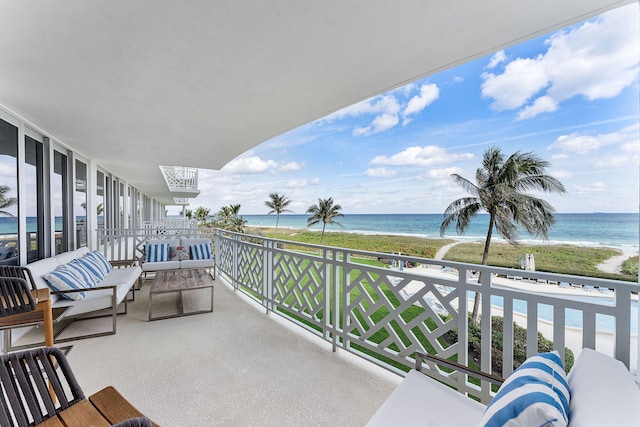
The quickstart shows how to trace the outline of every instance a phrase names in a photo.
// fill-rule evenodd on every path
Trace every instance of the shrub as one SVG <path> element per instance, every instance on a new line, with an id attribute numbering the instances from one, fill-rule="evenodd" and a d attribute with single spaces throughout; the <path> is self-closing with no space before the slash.
<path id="1" fill-rule="evenodd" d="M 492 316 L 492 368 L 495 373 L 501 375 L 503 366 L 503 318 L 498 316 Z M 514 322 L 513 363 L 514 370 L 521 365 L 527 358 L 527 330 Z M 473 361 L 479 364 L 481 361 L 481 330 L 480 326 L 474 324 L 469 317 L 469 327 L 468 349 L 470 357 Z M 553 341 L 548 339 L 538 332 L 538 347 L 537 351 L 540 353 L 553 351 Z M 574 354 L 570 349 L 565 347 L 565 370 L 568 372 L 574 364 Z M 457 328 L 454 328 L 445 335 L 445 339 L 450 343 L 457 342 L 458 338 Z"/>
<path id="2" fill-rule="evenodd" d="M 638 276 L 639 262 L 639 258 L 638 256 L 634 256 L 629 258 L 623 262 L 621 269 L 621 273 L 634 276 Z"/>

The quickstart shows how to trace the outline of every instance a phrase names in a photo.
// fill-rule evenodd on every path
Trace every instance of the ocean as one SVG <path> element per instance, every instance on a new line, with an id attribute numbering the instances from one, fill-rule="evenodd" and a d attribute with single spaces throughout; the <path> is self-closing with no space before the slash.
<path id="1" fill-rule="evenodd" d="M 521 230 L 518 241 L 523 244 L 532 243 L 539 244 L 546 243 L 555 244 L 562 243 L 583 246 L 606 246 L 638 251 L 639 243 L 639 213 L 581 213 L 579 214 L 556 214 L 557 221 L 549 234 L 549 240 L 545 242 L 540 238 L 533 237 Z M 439 228 L 443 218 L 442 214 L 347 214 L 337 220 L 343 227 L 327 225 L 327 232 L 349 232 L 365 234 L 383 234 L 406 235 L 430 238 L 440 238 Z M 472 220 L 470 226 L 464 235 L 456 235 L 455 225 L 449 228 L 444 237 L 459 240 L 485 240 L 488 224 L 488 214 L 480 214 Z M 282 214 L 279 221 L 279 228 L 306 229 L 308 215 Z M 275 227 L 276 215 L 242 215 L 251 227 Z M 309 228 L 313 230 L 321 230 L 322 223 Z M 499 235 L 494 233 L 494 238 L 499 241 Z"/>
<path id="2" fill-rule="evenodd" d="M 639 215 L 635 213 L 581 213 L 579 214 L 556 214 L 557 222 L 550 232 L 548 243 L 552 244 L 561 243 L 584 246 L 605 246 L 638 251 L 639 243 Z M 327 232 L 348 232 L 366 234 L 387 234 L 415 236 L 429 238 L 440 238 L 439 229 L 443 216 L 439 214 L 345 214 L 345 216 L 337 219 L 344 227 L 327 225 Z M 480 214 L 472 220 L 469 228 L 464 235 L 456 235 L 455 226 L 449 228 L 444 237 L 459 240 L 485 240 L 488 224 L 488 214 Z M 279 222 L 279 228 L 302 229 L 306 228 L 308 215 L 292 214 L 281 214 Z M 242 215 L 251 227 L 275 227 L 276 215 Z M 0 234 L 17 234 L 17 218 L 9 217 L 0 217 Z M 525 232 L 521 232 L 519 240 L 522 244 L 532 243 L 539 244 L 546 243 L 541 239 L 530 236 Z M 27 231 L 35 231 L 35 218 L 29 217 L 27 221 Z M 56 229 L 62 229 L 61 219 L 56 217 Z M 321 224 L 309 228 L 313 230 L 321 230 Z M 498 241 L 499 235 L 494 234 L 494 238 Z"/>

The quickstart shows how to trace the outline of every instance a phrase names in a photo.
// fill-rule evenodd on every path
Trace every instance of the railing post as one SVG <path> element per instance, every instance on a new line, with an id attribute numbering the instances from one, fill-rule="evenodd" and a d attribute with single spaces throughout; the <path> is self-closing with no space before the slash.
<path id="1" fill-rule="evenodd" d="M 270 309 L 272 310 L 273 293 L 272 291 L 273 281 L 272 283 L 273 275 L 273 242 L 263 238 L 263 272 L 262 276 L 263 284 L 262 288 L 263 303 L 265 307 L 265 314 L 268 314 Z"/>
<path id="2" fill-rule="evenodd" d="M 331 285 L 332 279 L 332 258 L 335 262 L 337 254 L 335 250 L 329 249 L 328 248 L 323 250 L 324 275 L 322 283 L 323 291 L 325 296 L 324 301 L 323 332 L 324 339 L 328 341 L 330 335 L 336 336 L 330 332 L 332 332 L 331 309 L 332 296 L 334 292 Z M 332 351 L 335 351 L 335 345 L 332 339 Z"/>
<path id="3" fill-rule="evenodd" d="M 345 270 L 345 265 L 344 260 L 346 256 L 345 250 L 338 253 L 336 250 L 335 259 L 335 264 L 333 270 L 333 285 L 331 289 L 332 293 L 331 303 L 333 316 L 331 317 L 332 329 L 332 351 L 336 353 L 338 342 L 338 333 L 340 326 L 340 319 L 341 307 L 340 303 L 342 295 L 341 290 L 341 283 L 344 283 L 344 277 L 343 273 Z"/>
<path id="4" fill-rule="evenodd" d="M 342 307 L 338 306 L 337 312 L 342 312 L 342 331 L 349 330 L 350 326 L 348 323 L 351 318 L 351 313 L 347 311 L 351 304 L 350 297 L 348 290 L 351 285 L 350 274 L 351 251 L 345 251 L 343 256 L 342 263 L 343 266 L 341 275 L 342 279 L 342 284 L 341 299 Z M 345 333 L 343 336 L 343 348 L 348 350 L 350 343 L 349 336 Z"/>
<path id="5" fill-rule="evenodd" d="M 631 293 L 627 291 L 617 290 L 615 293 L 615 305 L 619 314 L 615 320 L 615 358 L 621 361 L 629 368 L 630 366 L 630 339 L 626 338 L 631 336 L 630 323 L 631 325 Z"/>
<path id="6" fill-rule="evenodd" d="M 233 235 L 231 240 L 232 244 L 232 286 L 235 292 L 238 287 L 237 279 L 238 273 L 238 249 L 239 251 L 238 235 Z"/>

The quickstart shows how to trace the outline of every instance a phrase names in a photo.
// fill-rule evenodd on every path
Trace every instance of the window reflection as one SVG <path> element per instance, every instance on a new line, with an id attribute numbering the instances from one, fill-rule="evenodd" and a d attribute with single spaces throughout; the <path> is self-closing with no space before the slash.
<path id="1" fill-rule="evenodd" d="M 18 128 L 7 122 L 0 120 L 0 265 L 18 265 L 19 255 L 19 244 L 17 184 L 17 168 Z"/>

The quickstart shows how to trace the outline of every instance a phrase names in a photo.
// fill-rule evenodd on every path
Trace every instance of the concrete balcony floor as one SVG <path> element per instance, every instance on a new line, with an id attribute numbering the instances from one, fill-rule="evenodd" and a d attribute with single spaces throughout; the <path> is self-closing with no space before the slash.
<path id="1" fill-rule="evenodd" d="M 342 352 L 332 353 L 327 343 L 311 340 L 292 330 L 296 326 L 273 315 L 268 316 L 245 301 L 218 278 L 215 287 L 214 311 L 210 313 L 148 322 L 148 290 L 152 281 L 148 279 L 134 302 L 129 302 L 128 314 L 118 318 L 118 330 L 116 335 L 77 341 L 68 357 L 79 382 L 88 396 L 108 385 L 113 385 L 140 410 L 162 426 L 364 426 L 400 380 L 393 374 L 376 372 L 376 367 L 367 367 L 368 362 L 352 363 L 355 357 Z M 75 322 L 70 331 L 91 328 L 106 319 Z M 175 301 L 157 299 L 160 309 L 167 305 L 175 306 Z"/>

